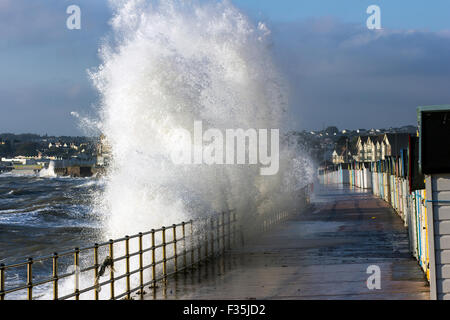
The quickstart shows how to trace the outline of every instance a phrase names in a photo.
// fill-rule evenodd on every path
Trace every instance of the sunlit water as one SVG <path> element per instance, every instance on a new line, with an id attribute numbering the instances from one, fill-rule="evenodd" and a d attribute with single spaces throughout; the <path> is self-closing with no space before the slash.
<path id="1" fill-rule="evenodd" d="M 92 195 L 101 189 L 101 184 L 98 180 L 81 178 L 42 178 L 38 176 L 16 176 L 8 174 L 0 174 L 0 263 L 15 261 L 19 258 L 37 256 L 50 253 L 54 250 L 74 247 L 83 243 L 84 235 L 90 237 L 101 229 L 101 218 L 92 214 L 90 208 Z"/>

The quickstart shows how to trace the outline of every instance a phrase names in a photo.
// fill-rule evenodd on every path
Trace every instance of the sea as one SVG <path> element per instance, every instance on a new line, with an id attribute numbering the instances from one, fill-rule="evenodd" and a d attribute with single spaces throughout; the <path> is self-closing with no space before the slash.
<path id="1" fill-rule="evenodd" d="M 102 192 L 103 182 L 97 178 L 80 178 L 34 175 L 25 174 L 1 173 L 0 178 L 0 264 L 10 265 L 23 262 L 30 258 L 37 258 L 49 255 L 55 252 L 64 252 L 79 247 L 91 245 L 102 240 L 102 217 L 92 211 L 92 203 L 97 195 Z M 6 287 L 10 288 L 23 285 L 26 279 L 25 268 L 14 268 L 6 271 Z M 51 276 L 51 265 L 35 266 L 33 277 L 37 279 Z M 26 292 L 18 292 L 10 295 L 10 297 L 21 298 Z M 68 259 L 67 266 L 72 263 Z"/>
<path id="2" fill-rule="evenodd" d="M 298 200 L 299 191 L 311 182 L 316 168 L 301 145 L 281 144 L 279 151 L 279 173 L 273 176 L 261 176 L 257 166 L 230 165 L 180 165 L 171 160 L 181 150 L 192 150 L 192 140 L 179 138 L 180 129 L 191 132 L 196 121 L 202 121 L 206 130 L 225 132 L 229 129 L 279 129 L 283 134 L 292 126 L 291 118 L 287 112 L 289 92 L 287 83 L 273 60 L 271 32 L 263 21 L 256 24 L 228 1 L 161 1 L 156 5 L 151 1 L 133 1 L 111 0 L 114 11 L 109 34 L 99 49 L 102 64 L 88 73 L 99 94 L 99 120 L 80 119 L 80 125 L 100 129 L 107 139 L 112 151 L 113 164 L 106 179 L 57 177 L 49 171 L 35 176 L 0 175 L 0 263 L 8 264 L 58 251 L 80 247 L 111 238 L 115 239 L 160 227 L 209 216 L 214 213 L 233 209 L 246 219 L 278 211 L 297 210 L 301 204 Z M 7 272 L 7 287 L 26 281 L 26 269 L 18 273 Z M 32 275 L 39 278 L 39 271 L 48 276 L 51 265 L 41 266 L 35 264 Z M 74 289 L 72 281 L 61 287 Z M 92 285 L 93 279 L 86 278 L 86 284 Z M 80 261 L 93 262 L 91 257 Z"/>

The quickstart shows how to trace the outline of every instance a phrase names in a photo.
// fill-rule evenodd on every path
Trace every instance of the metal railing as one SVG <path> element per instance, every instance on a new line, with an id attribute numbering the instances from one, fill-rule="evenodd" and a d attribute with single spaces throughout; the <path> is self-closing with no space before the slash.
<path id="1" fill-rule="evenodd" d="M 79 300 L 82 295 L 93 294 L 89 299 L 132 299 L 136 297 L 144 298 L 146 288 L 156 290 L 159 283 L 166 284 L 169 277 L 192 267 L 213 256 L 221 254 L 236 245 L 240 245 L 255 233 L 267 231 L 275 224 L 291 216 L 285 211 L 271 215 L 260 216 L 252 221 L 252 228 L 243 228 L 243 221 L 239 221 L 235 211 L 231 210 L 206 219 L 184 222 L 167 227 L 113 240 L 87 247 L 79 248 L 34 259 L 30 258 L 24 262 L 7 265 L 0 264 L 0 300 L 5 300 L 6 297 L 15 292 L 22 292 L 24 297 L 14 297 L 15 300 L 25 298 L 29 300 L 37 298 L 60 300 L 72 299 Z M 19 268 L 23 268 L 26 275 L 22 284 L 6 286 L 8 273 L 17 273 Z M 51 275 L 36 277 L 33 273 L 37 265 L 47 270 Z M 44 295 L 37 297 L 32 290 L 41 286 L 46 286 Z M 106 269 L 109 269 L 109 279 L 101 281 L 102 276 L 107 276 Z M 101 289 L 105 287 L 109 287 L 109 295 Z M 61 263 L 61 259 L 66 259 L 66 263 Z"/>

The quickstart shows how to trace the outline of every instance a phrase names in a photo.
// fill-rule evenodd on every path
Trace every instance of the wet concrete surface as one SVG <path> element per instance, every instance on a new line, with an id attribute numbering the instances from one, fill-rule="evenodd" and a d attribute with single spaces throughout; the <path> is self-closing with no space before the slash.
<path id="1" fill-rule="evenodd" d="M 151 299 L 323 299 L 429 299 L 429 287 L 424 275 L 409 251 L 407 231 L 402 222 L 388 204 L 368 193 L 349 189 L 336 189 L 328 188 L 317 191 L 308 210 L 278 225 L 239 248 L 227 252 L 223 257 L 217 258 L 174 278 L 169 279 L 167 286 L 163 286 L 145 298 Z M 370 265 L 380 266 L 381 274 L 380 283 L 382 289 L 368 290 L 367 280 L 370 275 L 366 272 Z"/>

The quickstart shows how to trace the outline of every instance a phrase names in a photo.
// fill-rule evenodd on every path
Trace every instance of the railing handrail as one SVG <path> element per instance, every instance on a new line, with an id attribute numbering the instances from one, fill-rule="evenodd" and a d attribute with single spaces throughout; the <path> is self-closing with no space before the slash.
<path id="1" fill-rule="evenodd" d="M 231 236 L 229 233 L 225 233 L 225 227 L 233 223 L 237 223 L 236 214 L 234 208 L 214 217 L 201 218 L 193 220 L 193 219 L 169 226 L 138 233 L 133 235 L 98 243 L 80 248 L 76 248 L 35 258 L 30 258 L 26 261 L 8 264 L 0 263 L 0 300 L 4 300 L 6 294 L 22 290 L 28 290 L 28 299 L 32 299 L 32 288 L 52 282 L 56 285 L 54 289 L 57 300 L 74 297 L 78 298 L 80 294 L 96 289 L 99 286 L 103 286 L 124 278 L 128 278 L 132 275 L 143 271 L 146 269 L 153 268 L 164 263 L 165 269 L 163 277 L 156 278 L 155 275 L 149 283 L 154 283 L 166 278 L 170 275 L 166 271 L 167 262 L 174 260 L 181 254 L 177 252 L 176 244 L 181 242 L 183 244 L 184 266 L 186 269 L 186 254 L 193 253 L 199 248 L 193 247 L 186 249 L 187 241 L 191 238 L 191 243 L 199 242 L 199 247 L 203 246 L 200 239 L 193 238 L 202 238 L 202 234 L 209 231 L 222 229 L 222 234 L 218 233 L 224 239 Z M 126 273 L 98 283 L 87 288 L 66 295 L 62 297 L 57 297 L 57 285 L 57 281 L 67 278 L 76 274 L 76 271 L 57 274 L 57 259 L 75 254 L 76 267 L 78 264 L 79 254 L 83 252 L 88 252 L 95 250 L 96 259 L 98 259 L 98 249 L 110 246 L 124 242 L 127 244 L 127 252 L 123 255 L 111 258 L 112 264 L 125 260 L 128 265 L 130 258 L 138 256 L 142 259 L 142 255 L 151 251 L 153 252 L 153 259 L 152 263 L 134 270 L 130 271 L 128 266 Z M 27 267 L 27 280 L 24 284 L 9 288 L 5 288 L 6 271 L 21 267 Z M 53 261 L 53 276 L 33 281 L 32 269 L 33 263 L 46 262 Z M 130 240 L 139 238 L 141 242 L 143 237 L 148 235 L 152 235 L 152 246 L 145 248 L 140 247 L 139 251 L 128 252 L 128 244 Z M 169 246 L 173 247 L 174 251 L 173 255 L 156 261 L 154 253 L 157 249 L 162 249 L 164 252 Z M 168 230 L 173 230 L 173 238 L 166 241 L 165 239 L 160 243 L 155 243 L 155 234 L 161 233 L 164 235 Z M 95 270 L 97 275 L 98 268 L 101 266 L 98 262 L 84 268 L 80 268 L 79 273 Z M 208 227 L 210 229 L 193 231 L 193 226 L 196 222 Z M 135 292 L 140 288 L 128 288 L 125 295 L 129 296 L 130 291 Z M 185 232 L 185 227 L 190 227 L 190 233 L 188 236 Z M 224 220 L 226 214 L 229 216 L 233 215 L 233 219 Z M 217 220 L 217 222 L 209 226 L 207 222 Z M 176 231 L 180 228 L 184 229 L 178 236 Z M 214 241 L 220 241 L 220 238 L 213 238 Z M 222 246 L 226 245 L 222 239 Z M 191 261 L 191 265 L 197 262 Z M 116 295 L 111 298 L 117 298 Z M 222 218 L 222 222 L 218 221 Z M 198 261 L 200 261 L 200 255 Z"/>
<path id="2" fill-rule="evenodd" d="M 153 232 L 161 232 L 165 228 L 172 228 L 173 226 L 180 227 L 184 224 L 188 225 L 195 222 L 203 221 L 203 219 L 199 218 L 197 219 L 193 219 L 176 224 L 169 227 L 161 227 L 157 229 L 152 229 L 149 231 L 144 232 L 140 232 L 129 237 L 130 240 L 137 238 L 141 235 L 144 236 L 149 235 Z M 76 248 L 81 252 L 94 249 L 96 247 L 102 247 L 110 244 L 111 240 L 115 243 L 119 243 L 125 241 L 127 237 L 121 237 L 123 238 L 113 239 L 92 245 Z M 16 262 L 18 263 L 4 264 L 5 263 L 0 264 L 6 270 L 12 268 L 23 266 L 27 266 L 28 262 Z M 55 252 L 54 253 L 42 256 L 34 257 L 36 258 L 30 257 L 35 262 L 40 262 L 54 258 Z M 73 249 L 69 249 L 60 253 L 56 253 L 58 257 L 61 257 L 73 254 L 75 253 L 76 249 Z M 231 209 L 223 212 L 234 213 L 235 209 Z M 205 218 L 208 219 L 208 217 Z"/>
<path id="3" fill-rule="evenodd" d="M 110 286 L 110 299 L 131 298 L 131 294 L 138 293 L 143 298 L 145 287 L 149 286 L 155 290 L 157 283 L 161 281 L 166 284 L 168 277 L 191 267 L 212 256 L 221 254 L 239 242 L 238 237 L 243 241 L 244 237 L 242 222 L 238 217 L 235 209 L 222 212 L 214 216 L 181 222 L 170 226 L 139 233 L 133 235 L 92 245 L 34 258 L 29 257 L 27 261 L 5 265 L 0 263 L 0 300 L 4 300 L 6 295 L 26 289 L 28 301 L 33 299 L 33 288 L 46 284 L 53 283 L 53 300 L 73 298 L 77 300 L 83 294 L 94 290 L 95 300 L 99 299 L 99 287 Z M 6 272 L 11 269 L 26 267 L 27 279 L 24 283 L 11 288 L 6 288 Z M 258 228 L 264 231 L 274 224 L 285 219 L 290 215 L 286 212 L 278 212 L 271 215 L 264 215 L 251 227 Z M 51 276 L 41 276 L 35 281 L 33 275 L 33 264 L 49 262 L 53 265 Z M 58 273 L 59 258 L 73 255 L 73 264 L 76 270 Z M 72 276 L 76 277 L 73 291 L 59 295 L 59 281 Z M 79 274 L 94 271 L 93 285 L 79 289 Z M 83 269 L 80 265 L 80 253 L 93 253 L 87 261 L 94 260 L 93 265 L 90 261 Z M 116 294 L 115 281 L 125 280 L 126 290 Z M 125 253 L 118 256 L 114 256 L 114 247 L 118 244 L 125 244 Z M 136 238 L 139 242 L 139 248 L 130 252 L 129 243 Z M 130 259 L 139 257 L 139 266 L 130 270 Z M 133 280 L 139 280 L 139 286 L 131 288 L 131 277 L 139 273 L 139 278 Z M 114 267 L 116 263 L 126 264 L 120 274 L 116 274 Z M 143 238 L 151 235 L 151 245 L 143 248 Z M 106 248 L 104 261 L 100 264 L 99 253 L 100 248 Z M 144 283 L 144 270 L 151 270 L 150 280 Z M 151 263 L 144 264 L 144 253 L 151 253 Z M 109 267 L 109 279 L 100 282 L 100 276 L 106 276 L 106 267 Z M 157 274 L 156 267 L 163 269 Z M 155 254 L 158 249 L 158 260 Z M 199 227 L 194 229 L 194 224 Z"/>

